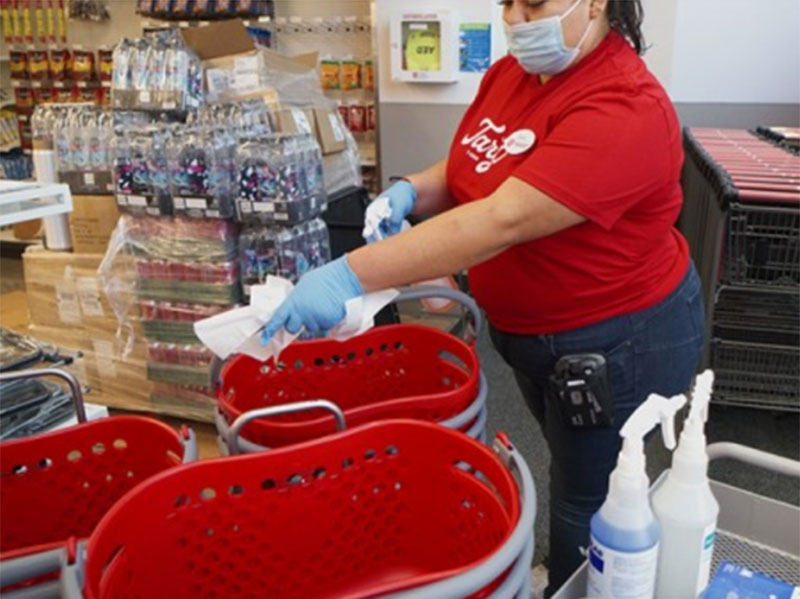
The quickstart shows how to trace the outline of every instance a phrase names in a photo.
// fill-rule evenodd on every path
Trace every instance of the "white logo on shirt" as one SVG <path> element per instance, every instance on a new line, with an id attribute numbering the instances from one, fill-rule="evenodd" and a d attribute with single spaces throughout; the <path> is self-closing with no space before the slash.
<path id="1" fill-rule="evenodd" d="M 476 133 L 464 135 L 460 144 L 468 147 L 467 155 L 478 163 L 475 168 L 476 172 L 480 174 L 486 173 L 492 166 L 500 162 L 508 155 L 518 155 L 529 151 L 536 142 L 536 134 L 531 129 L 520 129 L 502 138 L 507 128 L 505 125 L 498 126 L 488 117 L 481 121 L 480 128 Z"/>

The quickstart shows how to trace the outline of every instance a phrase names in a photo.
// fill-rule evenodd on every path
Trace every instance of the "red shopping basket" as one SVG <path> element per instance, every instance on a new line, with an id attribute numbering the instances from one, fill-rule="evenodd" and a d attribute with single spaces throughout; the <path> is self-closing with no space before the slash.
<path id="1" fill-rule="evenodd" d="M 344 412 L 349 427 L 387 418 L 406 418 L 437 422 L 459 414 L 476 399 L 479 389 L 479 364 L 474 345 L 446 332 L 426 326 L 401 324 L 378 327 L 346 341 L 316 340 L 292 344 L 281 354 L 279 363 L 263 363 L 246 356 L 237 356 L 223 366 L 218 389 L 219 409 L 229 426 L 244 413 L 255 409 L 315 399 L 325 399 L 333 402 Z M 333 417 L 318 410 L 273 419 L 253 421 L 244 428 L 243 438 L 265 447 L 278 447 L 323 436 L 336 430 Z M 424 288 L 402 293 L 397 301 L 434 295 L 450 297 L 467 307 L 475 323 L 476 329 L 480 327 L 480 312 L 469 296 L 450 290 Z"/>
<path id="2" fill-rule="evenodd" d="M 116 501 L 137 484 L 155 474 L 196 458 L 196 448 L 193 435 L 185 427 L 180 434 L 163 423 L 148 418 L 121 416 L 86 422 L 79 386 L 73 377 L 64 372 L 45 369 L 0 375 L 5 380 L 52 375 L 67 379 L 70 383 L 78 412 L 84 422 L 78 425 L 32 437 L 0 443 L 0 471 L 2 475 L 2 491 L 0 495 L 0 559 L 6 567 L 2 577 L 6 582 L 12 577 L 8 560 L 40 553 L 64 544 L 71 537 L 88 537 L 100 519 Z"/>
<path id="3" fill-rule="evenodd" d="M 83 580 L 84 599 L 194 599 L 198 597 L 302 599 L 364 598 L 409 588 L 462 573 L 488 559 L 511 535 L 520 517 L 519 489 L 510 471 L 490 449 L 460 433 L 430 423 L 402 420 L 377 422 L 302 444 L 262 453 L 198 462 L 158 475 L 130 492 L 105 516 L 89 539 L 83 571 L 74 580 Z"/>

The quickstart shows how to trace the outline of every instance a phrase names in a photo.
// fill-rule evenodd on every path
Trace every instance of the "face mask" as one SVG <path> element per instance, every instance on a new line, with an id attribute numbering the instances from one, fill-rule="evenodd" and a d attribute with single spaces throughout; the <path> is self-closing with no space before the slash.
<path id="1" fill-rule="evenodd" d="M 561 23 L 579 4 L 581 0 L 576 0 L 570 8 L 561 16 L 554 16 L 512 26 L 504 23 L 508 47 L 510 52 L 528 73 L 553 75 L 562 72 L 575 60 L 582 44 L 589 32 L 592 25 L 591 21 L 576 47 L 568 49 L 565 45 Z"/>

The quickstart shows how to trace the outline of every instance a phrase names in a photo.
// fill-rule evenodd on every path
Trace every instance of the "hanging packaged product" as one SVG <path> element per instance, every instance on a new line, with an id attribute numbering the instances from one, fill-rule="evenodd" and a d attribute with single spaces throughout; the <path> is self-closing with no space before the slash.
<path id="1" fill-rule="evenodd" d="M 34 18 L 36 30 L 36 38 L 39 43 L 44 44 L 48 43 L 48 36 L 46 20 L 45 8 L 44 6 L 45 0 L 34 0 Z"/>
<path id="2" fill-rule="evenodd" d="M 17 109 L 26 109 L 33 108 L 34 104 L 34 99 L 32 89 L 26 85 L 15 88 L 15 100 Z"/>
<path id="3" fill-rule="evenodd" d="M 327 59 L 320 62 L 321 83 L 323 90 L 341 90 L 341 68 L 342 66 L 340 61 L 331 59 Z"/>
<path id="4" fill-rule="evenodd" d="M 310 134 L 277 135 L 245 140 L 238 148 L 236 154 L 236 164 L 238 196 L 236 203 L 238 219 L 244 222 L 260 222 L 266 224 L 292 224 L 306 221 L 317 216 L 325 209 L 327 200 L 324 187 L 322 154 L 316 139 Z"/>
<path id="5" fill-rule="evenodd" d="M 12 37 L 13 43 L 24 43 L 24 38 L 22 24 L 22 16 L 21 16 L 19 0 L 9 0 L 9 8 L 11 21 Z"/>
<path id="6" fill-rule="evenodd" d="M 152 14 L 154 0 L 137 0 L 136 7 L 136 13 L 143 15 L 148 15 Z"/>
<path id="7" fill-rule="evenodd" d="M 351 132 L 355 135 L 356 139 L 361 138 L 367 129 L 367 112 L 366 107 L 362 104 L 353 103 L 349 107 L 349 127 Z"/>
<path id="8" fill-rule="evenodd" d="M 367 107 L 367 131 L 376 131 L 376 109 L 374 103 L 370 103 Z"/>
<path id="9" fill-rule="evenodd" d="M 48 43 L 57 43 L 56 21 L 56 17 L 55 13 L 56 9 L 56 0 L 43 0 L 45 13 L 47 33 Z"/>
<path id="10" fill-rule="evenodd" d="M 67 33 L 66 20 L 67 18 L 65 0 L 50 0 L 55 3 L 56 25 L 56 41 L 62 43 L 67 43 Z"/>
<path id="11" fill-rule="evenodd" d="M 4 42 L 8 45 L 14 43 L 14 36 L 11 9 L 12 11 L 12 0 L 0 0 L 0 23 L 2 27 L 2 31 Z"/>
<path id="12" fill-rule="evenodd" d="M 213 4 L 213 0 L 195 0 L 193 4 L 192 10 L 192 14 L 194 18 L 208 17 L 211 11 Z"/>
<path id="13" fill-rule="evenodd" d="M 362 88 L 361 75 L 361 70 L 362 64 L 358 61 L 350 59 L 343 61 L 341 71 L 342 89 L 346 91 L 360 90 Z"/>
<path id="14" fill-rule="evenodd" d="M 9 57 L 10 75 L 12 79 L 28 79 L 28 54 L 24 51 L 13 50 L 9 52 Z"/>
<path id="15" fill-rule="evenodd" d="M 174 0 L 170 8 L 170 17 L 174 18 L 178 17 L 187 18 L 191 16 L 191 8 L 192 0 Z"/>
<path id="16" fill-rule="evenodd" d="M 343 122 L 349 129 L 350 127 L 350 109 L 348 105 L 340 104 L 337 107 L 337 109 Z"/>
<path id="17" fill-rule="evenodd" d="M 218 17 L 228 17 L 235 16 L 236 13 L 235 0 L 216 0 L 214 7 L 214 14 Z"/>
<path id="18" fill-rule="evenodd" d="M 76 81 L 88 81 L 95 78 L 95 56 L 94 51 L 86 50 L 79 46 L 73 48 L 71 55 L 72 67 L 70 73 L 70 78 Z"/>
<path id="19" fill-rule="evenodd" d="M 68 71 L 67 70 L 69 59 L 69 50 L 65 48 L 50 49 L 49 59 L 50 75 L 54 81 L 61 81 L 66 79 Z"/>
<path id="20" fill-rule="evenodd" d="M 165 18 L 169 16 L 169 12 L 171 0 L 156 0 L 153 2 L 151 14 L 157 17 Z"/>
<path id="21" fill-rule="evenodd" d="M 363 73 L 363 87 L 365 91 L 371 92 L 375 92 L 374 71 L 374 67 L 373 62 L 370 58 L 364 62 Z"/>
<path id="22" fill-rule="evenodd" d="M 21 11 L 21 16 L 23 31 L 23 36 L 26 43 L 30 44 L 34 43 L 33 25 L 32 4 L 32 0 L 17 0 L 18 10 Z"/>
<path id="23" fill-rule="evenodd" d="M 98 76 L 101 81 L 111 81 L 113 73 L 113 51 L 103 48 L 98 50 L 97 54 L 98 58 Z"/>
<path id="24" fill-rule="evenodd" d="M 35 80 L 46 80 L 50 78 L 48 53 L 47 50 L 41 49 L 35 49 L 28 52 L 28 68 L 30 79 Z"/>

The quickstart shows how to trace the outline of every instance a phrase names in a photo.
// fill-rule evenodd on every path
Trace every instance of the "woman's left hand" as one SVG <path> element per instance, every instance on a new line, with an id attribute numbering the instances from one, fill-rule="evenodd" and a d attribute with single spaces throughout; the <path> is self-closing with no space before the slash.
<path id="1" fill-rule="evenodd" d="M 345 304 L 348 300 L 364 294 L 363 287 L 346 260 L 346 255 L 304 275 L 288 297 L 278 308 L 262 331 L 261 343 L 265 346 L 283 326 L 290 334 L 298 334 L 303 328 L 313 334 L 330 330 L 344 319 L 346 313 Z"/>

